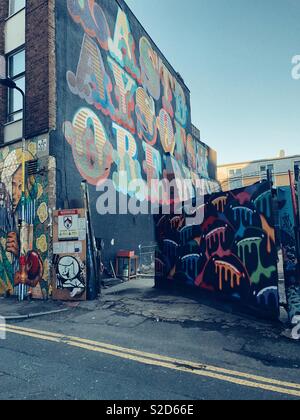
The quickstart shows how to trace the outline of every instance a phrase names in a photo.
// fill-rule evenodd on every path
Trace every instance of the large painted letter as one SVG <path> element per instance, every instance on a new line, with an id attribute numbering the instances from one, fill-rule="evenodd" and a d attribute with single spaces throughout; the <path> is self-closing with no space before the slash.
<path id="1" fill-rule="evenodd" d="M 108 41 L 109 51 L 111 55 L 121 66 L 125 68 L 127 72 L 131 74 L 136 80 L 140 81 L 140 71 L 137 65 L 137 62 L 135 54 L 135 43 L 130 27 L 127 17 L 123 10 L 119 8 L 117 19 L 115 27 L 114 39 Z"/>
<path id="2" fill-rule="evenodd" d="M 135 80 L 124 71 L 115 61 L 108 57 L 108 62 L 113 72 L 116 84 L 114 89 L 116 98 L 119 104 L 119 109 L 115 113 L 114 119 L 117 123 L 122 125 L 133 133 L 135 133 L 135 127 L 134 122 L 132 118 L 132 113 L 134 110 L 134 96 L 137 86 Z"/>
<path id="3" fill-rule="evenodd" d="M 195 141 L 191 135 L 189 134 L 187 137 L 187 144 L 186 149 L 188 165 L 189 168 L 194 171 L 197 172 L 197 164 L 196 145 Z"/>
<path id="4" fill-rule="evenodd" d="M 146 198 L 143 196 L 140 197 L 137 191 L 130 191 L 129 186 L 132 181 L 142 179 L 141 168 L 138 158 L 138 152 L 135 139 L 132 134 L 114 122 L 112 127 L 117 139 L 117 151 L 114 151 L 114 161 L 118 168 L 118 172 L 113 172 L 113 180 L 116 190 L 124 194 L 128 194 L 131 196 L 135 196 L 142 201 Z"/>
<path id="5" fill-rule="evenodd" d="M 157 123 L 160 135 L 161 143 L 165 153 L 168 153 L 173 154 L 174 152 L 175 144 L 174 131 L 171 118 L 170 117 L 168 113 L 163 109 L 160 112 L 159 116 L 157 119 Z"/>
<path id="6" fill-rule="evenodd" d="M 150 43 L 146 37 L 141 37 L 139 46 L 140 50 L 141 80 L 144 88 L 157 102 L 160 98 L 161 92 L 160 84 L 159 63 L 158 56 L 152 48 Z"/>
<path id="7" fill-rule="evenodd" d="M 101 7 L 93 0 L 67 0 L 67 4 L 69 12 L 75 22 L 81 25 L 86 33 L 92 38 L 96 38 L 102 49 L 108 50 L 108 41 L 111 37 L 110 30 L 104 13 Z"/>
<path id="8" fill-rule="evenodd" d="M 176 108 L 175 117 L 180 124 L 184 127 L 186 127 L 187 121 L 187 114 L 188 112 L 186 102 L 186 97 L 183 89 L 176 79 L 175 80 L 175 87 L 174 94 L 176 101 Z"/>
<path id="9" fill-rule="evenodd" d="M 66 139 L 71 146 L 75 163 L 81 176 L 93 185 L 97 185 L 109 178 L 112 161 L 112 155 L 113 149 L 107 137 L 104 127 L 96 114 L 87 108 L 83 108 L 74 116 L 73 123 L 67 121 L 63 127 L 64 132 Z"/>
<path id="10" fill-rule="evenodd" d="M 209 166 L 209 154 L 207 146 L 197 142 L 196 150 L 197 162 L 197 172 L 202 176 L 208 178 L 209 176 L 208 172 Z"/>
<path id="11" fill-rule="evenodd" d="M 175 120 L 174 119 L 176 131 L 175 138 L 176 145 L 175 154 L 175 158 L 179 161 L 185 162 L 186 150 L 186 132 L 184 128 Z"/>
<path id="12" fill-rule="evenodd" d="M 159 151 L 155 149 L 147 143 L 143 142 L 143 148 L 145 152 L 145 160 L 143 163 L 143 169 L 147 177 L 148 189 L 151 195 L 148 199 L 152 202 L 159 202 L 159 191 L 160 181 L 162 174 L 162 160 Z"/>
<path id="13" fill-rule="evenodd" d="M 85 34 L 83 41 L 79 61 L 77 68 L 76 75 L 70 71 L 67 72 L 67 79 L 70 90 L 74 94 L 85 100 L 89 105 L 93 105 L 98 109 L 102 111 L 104 115 L 113 116 L 115 111 L 111 98 L 112 85 L 111 80 L 106 71 L 100 51 L 96 43 Z"/>
<path id="14" fill-rule="evenodd" d="M 156 143 L 157 137 L 157 131 L 155 111 L 155 105 L 153 99 L 147 94 L 143 88 L 138 88 L 136 94 L 136 107 L 135 107 L 137 119 L 137 127 L 138 135 L 141 140 L 145 140 L 148 144 L 153 145 Z"/>
<path id="15" fill-rule="evenodd" d="M 164 108 L 166 112 L 168 112 L 172 119 L 173 117 L 174 119 L 174 111 L 172 105 L 172 101 L 173 97 L 172 90 L 174 86 L 174 79 L 171 74 L 170 72 L 162 61 L 160 59 L 160 70 L 161 80 L 163 85 L 164 91 L 164 95 L 162 99 L 163 107 Z"/>

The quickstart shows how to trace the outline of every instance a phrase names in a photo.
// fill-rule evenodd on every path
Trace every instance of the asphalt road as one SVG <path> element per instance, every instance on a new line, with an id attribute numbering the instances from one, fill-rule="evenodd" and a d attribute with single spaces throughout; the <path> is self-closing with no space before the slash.
<path id="1" fill-rule="evenodd" d="M 200 327 L 186 328 L 180 325 L 169 323 L 160 323 L 138 317 L 127 317 L 102 313 L 102 322 L 84 313 L 79 316 L 65 315 L 29 321 L 8 326 L 7 339 L 0 341 L 0 363 L 1 399 L 39 399 L 155 400 L 237 400 L 257 399 L 261 400 L 300 399 L 299 365 L 267 364 L 250 355 L 240 355 L 233 352 L 235 342 L 221 342 L 221 337 L 214 332 L 202 331 Z"/>

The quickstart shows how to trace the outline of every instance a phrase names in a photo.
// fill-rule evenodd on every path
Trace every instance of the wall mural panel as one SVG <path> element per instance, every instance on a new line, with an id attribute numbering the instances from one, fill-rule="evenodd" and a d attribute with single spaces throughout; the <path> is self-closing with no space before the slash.
<path id="1" fill-rule="evenodd" d="M 193 139 L 191 135 L 190 93 L 177 74 L 163 57 L 125 5 L 121 8 L 117 2 L 102 0 L 95 1 L 79 0 L 68 0 L 62 8 L 67 8 L 68 24 L 74 22 L 72 33 L 76 34 L 76 43 L 71 50 L 67 48 L 67 63 L 66 80 L 72 104 L 79 103 L 78 107 L 71 105 L 72 112 L 68 111 L 69 119 L 63 123 L 63 132 L 65 138 L 72 148 L 74 161 L 81 176 L 94 186 L 108 179 L 113 179 L 117 191 L 135 195 L 136 191 L 128 191 L 128 183 L 134 179 L 149 184 L 149 166 L 143 170 L 143 162 L 149 162 L 149 158 L 147 145 L 152 146 L 160 156 L 160 163 L 156 163 L 156 176 L 163 181 L 165 172 L 165 155 L 169 154 L 183 165 L 189 178 L 195 179 L 195 174 L 208 179 L 208 148 Z M 125 168 L 128 175 L 126 182 L 118 175 Z M 146 201 L 150 197 L 139 197 Z M 81 31 L 77 30 L 76 25 L 80 25 Z M 75 46 L 81 43 L 81 49 Z M 80 100 L 74 102 L 75 96 Z"/>
<path id="2" fill-rule="evenodd" d="M 106 264 L 113 260 L 119 249 L 136 249 L 140 244 L 149 245 L 155 241 L 153 219 L 151 215 L 138 214 L 139 218 L 130 214 L 105 215 L 105 220 L 99 216 L 99 201 L 104 185 L 113 185 L 116 193 L 113 199 L 117 206 L 111 205 L 119 214 L 119 202 L 142 200 L 136 207 L 140 206 L 141 212 L 156 207 L 160 200 L 166 204 L 170 201 L 166 186 L 166 180 L 172 181 L 175 175 L 192 180 L 192 187 L 200 177 L 206 192 L 218 190 L 219 184 L 215 182 L 214 170 L 208 173 L 207 166 L 216 168 L 216 161 L 206 159 L 211 149 L 203 145 L 205 152 L 196 147 L 199 141 L 187 149 L 187 140 L 192 134 L 190 94 L 182 79 L 172 67 L 132 13 L 123 0 L 68 0 L 56 2 L 56 22 L 57 40 L 56 45 L 57 65 L 57 129 L 51 133 L 50 153 L 56 157 L 58 178 L 57 187 L 57 207 L 82 207 L 80 183 L 84 178 L 89 184 L 93 223 L 96 236 L 104 239 L 105 245 L 104 259 Z M 194 194 L 194 188 L 187 188 L 183 195 L 188 198 Z M 191 161 L 195 167 L 189 167 Z"/>
<path id="3" fill-rule="evenodd" d="M 74 210 L 55 211 L 53 215 L 53 256 L 52 279 L 52 296 L 54 300 L 72 301 L 84 301 L 87 297 L 87 271 L 86 226 L 86 216 L 84 208 Z"/>
<path id="4" fill-rule="evenodd" d="M 0 150 L 0 295 L 11 295 L 17 292 L 16 287 L 20 282 L 19 266 L 20 248 L 20 233 L 19 222 L 22 218 L 21 209 L 22 183 L 22 151 L 20 146 L 14 147 L 5 147 Z M 22 233 L 23 237 L 24 251 L 27 256 L 27 290 L 36 298 L 46 298 L 48 294 L 49 270 L 48 248 L 49 238 L 48 226 L 49 222 L 48 203 L 48 181 L 47 172 L 39 174 L 37 170 L 37 174 L 27 177 L 25 200 L 25 217 L 26 225 Z M 29 142 L 25 157 L 26 162 L 37 159 L 37 142 Z"/>
<path id="5" fill-rule="evenodd" d="M 278 189 L 278 201 L 280 225 L 280 233 L 283 256 L 283 261 L 285 281 L 287 301 L 288 303 L 288 313 L 291 322 L 293 322 L 300 318 L 300 297 L 299 274 L 297 266 L 298 264 L 296 244 L 295 225 L 291 189 L 290 187 L 282 187 Z"/>
<path id="6" fill-rule="evenodd" d="M 251 309 L 255 312 L 260 312 L 277 319 L 279 315 L 279 305 L 277 259 L 277 249 L 275 243 L 274 223 L 272 217 L 272 200 L 269 182 L 262 182 L 247 188 L 227 193 L 219 193 L 205 198 L 204 222 L 200 225 L 187 225 L 185 216 L 158 216 L 156 222 L 157 239 L 159 246 L 156 261 L 156 286 L 171 286 L 175 284 L 194 287 L 212 292 L 218 295 L 228 297 Z"/>

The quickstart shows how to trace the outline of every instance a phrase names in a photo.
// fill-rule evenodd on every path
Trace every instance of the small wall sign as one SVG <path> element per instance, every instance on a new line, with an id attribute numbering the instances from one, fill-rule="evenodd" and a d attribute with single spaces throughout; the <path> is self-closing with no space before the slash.
<path id="1" fill-rule="evenodd" d="M 61 241 L 72 240 L 72 241 L 80 239 L 79 238 L 79 216 L 77 211 L 76 210 L 66 211 L 68 210 L 64 211 L 60 211 L 58 215 L 58 240 Z"/>

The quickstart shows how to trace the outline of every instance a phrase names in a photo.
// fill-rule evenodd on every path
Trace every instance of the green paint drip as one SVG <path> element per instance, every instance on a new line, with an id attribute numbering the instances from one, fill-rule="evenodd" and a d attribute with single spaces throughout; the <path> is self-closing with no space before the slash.
<path id="1" fill-rule="evenodd" d="M 261 280 L 261 276 L 264 275 L 269 280 L 272 274 L 276 270 L 276 266 L 271 266 L 267 268 L 264 267 L 261 260 L 260 247 L 263 240 L 262 238 L 254 238 L 242 241 L 238 246 L 238 251 L 240 259 L 246 264 L 246 248 L 252 254 L 252 247 L 255 246 L 257 252 L 258 258 L 257 268 L 255 272 L 251 276 L 251 280 L 252 284 L 259 284 Z"/>
<path id="2" fill-rule="evenodd" d="M 246 264 L 246 248 L 250 254 L 251 252 L 252 254 L 252 245 L 255 245 L 259 255 L 260 245 L 262 241 L 262 238 L 248 238 L 250 239 L 246 239 L 240 242 L 238 246 L 238 250 L 239 258 L 244 262 L 242 263 Z"/>

